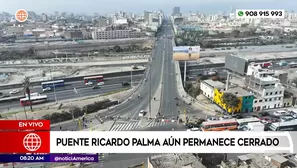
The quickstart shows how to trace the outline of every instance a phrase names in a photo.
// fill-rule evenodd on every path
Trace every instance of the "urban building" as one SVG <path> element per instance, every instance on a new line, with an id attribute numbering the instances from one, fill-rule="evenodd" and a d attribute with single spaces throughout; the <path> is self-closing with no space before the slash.
<path id="1" fill-rule="evenodd" d="M 292 162 L 283 155 L 281 154 L 248 154 L 244 155 L 237 156 L 237 158 L 235 159 L 224 161 L 223 160 L 219 166 L 218 164 L 219 167 L 224 168 L 234 168 L 232 167 L 241 168 L 279 168 L 292 167 Z"/>
<path id="2" fill-rule="evenodd" d="M 28 19 L 33 20 L 37 19 L 37 14 L 33 11 L 29 11 L 27 12 L 28 14 Z"/>
<path id="3" fill-rule="evenodd" d="M 284 107 L 283 106 L 283 102 L 285 87 L 281 84 L 279 79 L 260 73 L 259 75 L 251 76 L 246 76 L 245 80 L 247 87 L 247 88 L 250 92 L 254 93 L 255 98 L 254 100 L 253 107 L 254 111 L 259 111 L 267 109 Z"/>
<path id="4" fill-rule="evenodd" d="M 67 39 L 74 39 L 78 40 L 83 39 L 83 33 L 80 31 L 65 31 L 64 33 L 64 37 Z"/>
<path id="5" fill-rule="evenodd" d="M 225 110 L 230 113 L 248 112 L 252 112 L 253 110 L 253 101 L 254 97 L 253 93 L 251 93 L 239 87 L 234 87 L 236 88 L 231 88 L 225 91 L 217 89 L 214 90 L 214 102 L 218 105 Z M 225 93 L 230 93 L 238 97 L 239 102 L 237 106 L 235 107 L 227 107 L 227 105 L 223 103 L 223 99 L 222 98 Z"/>
<path id="6" fill-rule="evenodd" d="M 174 7 L 172 12 L 172 16 L 179 16 L 181 14 L 180 11 L 180 7 Z"/>
<path id="7" fill-rule="evenodd" d="M 200 89 L 203 95 L 211 100 L 214 100 L 214 89 L 223 90 L 225 89 L 225 84 L 219 81 L 208 80 L 204 80 L 200 82 Z"/>
<path id="8" fill-rule="evenodd" d="M 149 15 L 153 12 L 148 11 L 144 11 L 144 22 L 148 23 L 149 21 Z"/>
<path id="9" fill-rule="evenodd" d="M 92 37 L 94 40 L 103 39 L 115 39 L 132 38 L 139 38 L 143 36 L 143 33 L 141 32 L 136 31 L 132 30 L 113 30 L 105 31 L 101 30 L 103 31 L 93 31 L 92 33 Z"/>
<path id="10" fill-rule="evenodd" d="M 38 29 L 33 29 L 32 31 L 32 35 L 35 36 L 40 36 L 40 35 L 45 33 L 46 31 L 47 30 L 40 28 L 36 28 Z"/>
<path id="11" fill-rule="evenodd" d="M 7 35 L 10 35 L 23 36 L 24 31 L 24 27 L 20 26 L 9 26 L 8 28 L 7 26 L 5 30 Z"/>
<path id="12" fill-rule="evenodd" d="M 161 154 L 159 155 L 154 155 L 149 157 L 148 160 L 148 168 L 207 168 L 201 163 L 201 159 L 197 157 L 196 157 L 192 154 Z"/>
<path id="13" fill-rule="evenodd" d="M 48 20 L 48 16 L 44 13 L 42 13 L 42 21 L 46 22 Z"/>
<path id="14" fill-rule="evenodd" d="M 96 28 L 97 27 L 104 27 L 108 25 L 108 19 L 104 17 L 99 17 L 97 20 Z"/>

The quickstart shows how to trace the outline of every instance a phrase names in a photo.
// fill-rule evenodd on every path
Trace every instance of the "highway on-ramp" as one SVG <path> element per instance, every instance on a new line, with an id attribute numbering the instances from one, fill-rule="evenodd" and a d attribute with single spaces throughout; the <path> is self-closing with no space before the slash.
<path id="1" fill-rule="evenodd" d="M 161 78 L 163 57 L 164 45 L 165 41 L 161 39 L 161 40 L 157 41 L 153 50 L 152 56 L 150 64 L 147 68 L 145 74 L 144 79 L 139 87 L 139 89 L 130 97 L 129 101 L 126 102 L 122 104 L 110 111 L 104 113 L 100 113 L 101 118 L 102 117 L 109 116 L 121 116 L 126 115 L 126 117 L 133 118 L 137 118 L 140 110 L 146 110 L 149 105 L 150 96 L 150 92 L 152 96 L 157 90 L 159 86 Z M 76 121 L 72 122 L 61 124 L 62 127 L 66 129 L 70 128 L 71 129 L 76 127 L 77 123 Z M 55 130 L 60 126 L 56 126 L 51 129 Z M 142 96 L 140 97 L 142 98 L 138 99 L 138 95 Z"/>
<path id="2" fill-rule="evenodd" d="M 198 117 L 204 118 L 207 114 L 203 113 L 203 111 L 192 108 L 191 105 L 186 104 L 183 102 L 181 97 L 179 97 L 177 83 L 177 76 L 175 68 L 175 63 L 173 59 L 173 39 L 167 38 L 165 38 L 165 58 L 163 74 L 162 94 L 161 109 L 160 114 L 166 118 L 172 118 L 177 116 L 181 113 L 183 113 L 185 109 L 190 113 L 194 113 Z M 171 27 L 165 27 L 165 36 L 172 36 L 173 34 Z M 178 100 L 175 99 L 176 96 Z"/>
<path id="3" fill-rule="evenodd" d="M 175 100 L 175 97 L 178 97 L 176 79 L 175 69 L 174 62 L 172 59 L 172 40 L 165 37 L 173 34 L 171 27 L 163 26 L 162 33 L 165 38 L 162 38 L 156 42 L 155 47 L 153 51 L 152 58 L 149 66 L 147 67 L 144 78 L 139 88 L 130 99 L 126 102 L 122 104 L 107 112 L 100 113 L 100 117 L 111 116 L 124 116 L 130 119 L 138 119 L 138 114 L 140 110 L 144 110 L 148 109 L 150 97 L 150 90 L 152 96 L 157 90 L 159 86 L 161 80 L 161 76 L 163 76 L 162 92 L 161 109 L 160 113 L 167 118 L 176 117 L 178 114 L 178 112 L 183 112 L 185 108 L 189 112 L 193 112 L 197 113 L 197 116 L 205 117 L 207 115 L 201 111 L 194 110 L 190 105 L 185 104 L 179 100 Z M 60 126 L 66 129 L 71 128 L 69 129 L 76 128 L 77 122 L 73 122 L 65 123 Z M 138 93 L 142 97 L 138 100 Z M 178 101 L 179 106 L 175 106 Z M 52 129 L 57 129 L 58 125 L 56 127 Z M 163 73 L 163 75 L 160 74 Z"/>

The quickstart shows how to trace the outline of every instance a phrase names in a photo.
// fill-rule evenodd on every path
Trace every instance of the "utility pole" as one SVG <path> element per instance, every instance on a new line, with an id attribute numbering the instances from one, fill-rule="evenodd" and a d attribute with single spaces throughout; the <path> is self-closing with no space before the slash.
<path id="1" fill-rule="evenodd" d="M 151 115 L 152 112 L 151 111 L 151 70 L 152 60 L 151 58 L 149 69 L 149 113 L 150 117 L 149 118 L 153 117 Z"/>
<path id="2" fill-rule="evenodd" d="M 131 87 L 133 87 L 133 78 L 132 71 L 134 70 L 131 70 Z"/>
<path id="3" fill-rule="evenodd" d="M 50 70 L 50 74 L 52 79 L 54 91 L 54 95 L 56 104 L 58 103 L 56 93 L 56 87 L 55 89 L 56 86 L 54 82 L 54 77 L 52 76 L 52 72 Z"/>
<path id="4" fill-rule="evenodd" d="M 28 119 L 25 107 L 25 105 L 22 107 L 24 107 L 24 111 L 26 120 Z"/>

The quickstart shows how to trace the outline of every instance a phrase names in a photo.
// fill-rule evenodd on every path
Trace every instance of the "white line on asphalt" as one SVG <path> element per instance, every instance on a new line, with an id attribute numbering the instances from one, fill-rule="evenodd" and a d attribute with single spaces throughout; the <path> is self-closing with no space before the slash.
<path id="1" fill-rule="evenodd" d="M 127 127 L 126 130 L 128 130 L 132 129 L 135 123 L 129 123 L 128 125 L 127 123 Z"/>
<path id="2" fill-rule="evenodd" d="M 119 126 L 119 124 L 118 124 L 114 126 L 113 126 L 111 130 L 109 131 L 113 131 L 116 130 Z"/>
<path id="3" fill-rule="evenodd" d="M 117 128 L 114 130 L 117 131 L 121 130 L 124 125 L 125 127 L 125 124 L 119 124 Z"/>

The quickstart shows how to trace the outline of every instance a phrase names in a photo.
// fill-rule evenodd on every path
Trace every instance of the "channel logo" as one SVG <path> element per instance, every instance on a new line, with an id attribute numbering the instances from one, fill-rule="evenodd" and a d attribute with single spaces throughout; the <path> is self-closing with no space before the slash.
<path id="1" fill-rule="evenodd" d="M 42 142 L 40 136 L 34 133 L 30 133 L 26 135 L 23 140 L 23 144 L 25 148 L 26 149 L 31 152 L 35 152 L 36 151 L 41 147 Z"/>
<path id="2" fill-rule="evenodd" d="M 15 14 L 15 19 L 20 22 L 25 22 L 27 20 L 28 16 L 28 15 L 27 11 L 23 9 L 19 9 Z"/>

